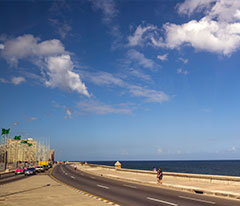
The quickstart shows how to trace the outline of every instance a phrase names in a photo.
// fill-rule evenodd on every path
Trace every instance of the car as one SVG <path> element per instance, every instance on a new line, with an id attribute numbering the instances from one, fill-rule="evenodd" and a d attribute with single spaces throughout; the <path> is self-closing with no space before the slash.
<path id="1" fill-rule="evenodd" d="M 15 170 L 15 175 L 22 174 L 24 173 L 24 168 L 20 168 Z"/>
<path id="2" fill-rule="evenodd" d="M 40 172 L 44 172 L 45 170 L 45 169 L 43 165 L 39 165 L 35 168 L 36 170 L 36 171 L 40 173 Z"/>
<path id="3" fill-rule="evenodd" d="M 33 167 L 28 167 L 27 170 L 24 171 L 25 176 L 34 175 L 36 175 L 36 169 Z"/>

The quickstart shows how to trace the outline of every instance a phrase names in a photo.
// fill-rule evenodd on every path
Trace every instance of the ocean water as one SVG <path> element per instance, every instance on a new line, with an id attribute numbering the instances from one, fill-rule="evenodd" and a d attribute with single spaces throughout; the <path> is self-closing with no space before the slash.
<path id="1" fill-rule="evenodd" d="M 168 172 L 186 173 L 201 174 L 221 175 L 232 176 L 240 176 L 240 160 L 212 160 L 210 161 L 120 161 L 122 165 L 122 168 L 132 169 L 145 170 L 152 170 L 155 166 L 155 168 L 159 168 L 160 167 L 163 171 Z M 114 166 L 114 165 L 116 161 L 90 161 L 87 163 L 94 164 L 105 165 L 110 166 Z"/>

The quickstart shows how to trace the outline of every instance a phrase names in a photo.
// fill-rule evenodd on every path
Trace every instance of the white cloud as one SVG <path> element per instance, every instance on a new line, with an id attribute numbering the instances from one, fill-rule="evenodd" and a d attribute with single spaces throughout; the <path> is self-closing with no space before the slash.
<path id="1" fill-rule="evenodd" d="M 5 47 L 1 54 L 8 62 L 10 65 L 17 66 L 19 60 L 24 59 L 29 61 L 36 65 L 40 68 L 44 78 L 40 80 L 47 86 L 54 88 L 59 88 L 65 90 L 71 91 L 75 91 L 86 96 L 90 96 L 85 85 L 81 80 L 79 75 L 73 71 L 74 65 L 68 52 L 66 52 L 64 47 L 60 41 L 56 39 L 44 41 L 40 42 L 40 39 L 29 34 L 27 35 L 20 36 L 14 39 L 6 40 L 4 44 Z M 21 83 L 24 79 L 14 79 L 16 83 L 20 82 Z"/>
<path id="2" fill-rule="evenodd" d="M 11 79 L 11 83 L 14 83 L 12 84 L 17 85 L 21 84 L 21 83 L 26 81 L 24 77 L 14 77 Z"/>
<path id="3" fill-rule="evenodd" d="M 130 49 L 132 50 L 129 50 L 127 54 L 129 58 L 133 61 L 134 61 L 140 65 L 146 68 L 153 69 L 155 65 L 154 61 L 145 57 L 144 54 L 143 54 L 139 52 L 134 49 Z"/>
<path id="4" fill-rule="evenodd" d="M 229 55 L 240 47 L 240 23 L 226 24 L 228 23 L 212 21 L 207 18 L 203 18 L 199 21 L 193 20 L 187 23 L 182 25 L 170 24 L 164 24 L 164 28 L 166 32 L 166 46 L 173 49 L 177 48 L 183 44 L 189 45 L 199 50 L 204 50 L 208 51 L 222 54 Z"/>
<path id="5" fill-rule="evenodd" d="M 204 1 L 196 0 L 186 0 L 184 3 L 179 5 L 178 9 L 179 13 L 189 14 L 190 15 L 196 11 L 205 11 L 205 16 L 198 21 L 197 20 L 193 20 L 181 25 L 172 24 L 168 23 L 164 25 L 164 29 L 166 33 L 165 40 L 165 46 L 173 49 L 178 47 L 184 44 L 189 45 L 199 50 L 203 50 L 211 52 L 218 53 L 225 55 L 230 55 L 239 48 L 240 44 L 240 25 L 239 21 L 240 13 L 240 0 L 208 0 Z"/>
<path id="6" fill-rule="evenodd" d="M 69 55 L 60 55 L 62 56 L 58 56 L 50 57 L 46 59 L 48 71 L 47 72 L 49 78 L 50 79 L 45 82 L 46 86 L 48 86 L 54 88 L 58 87 L 65 90 L 76 91 L 81 94 L 83 94 L 87 96 L 90 96 L 87 90 L 85 85 L 80 79 L 80 78 L 79 74 L 73 72 L 73 64 Z"/>
<path id="7" fill-rule="evenodd" d="M 136 96 L 145 97 L 147 102 L 154 102 L 161 103 L 165 101 L 168 101 L 169 99 L 168 94 L 167 96 L 164 92 L 150 89 L 144 88 L 140 86 L 133 85 L 129 85 L 128 88 L 129 88 L 129 92 L 134 96 Z"/>
<path id="8" fill-rule="evenodd" d="M 184 69 L 180 68 L 178 69 L 177 70 L 178 75 L 179 74 L 188 75 L 189 72 L 186 70 L 182 70 Z"/>
<path id="9" fill-rule="evenodd" d="M 168 58 L 168 54 L 167 53 L 163 55 L 158 55 L 157 58 L 162 61 L 166 61 Z"/>
<path id="10" fill-rule="evenodd" d="M 161 91 L 144 88 L 143 87 L 127 83 L 120 78 L 116 77 L 112 74 L 105 72 L 89 73 L 91 72 L 82 72 L 82 77 L 98 85 L 113 85 L 118 86 L 128 91 L 128 92 L 131 96 L 138 97 L 143 97 L 145 98 L 147 102 L 154 102 L 161 103 L 165 101 L 168 101 L 169 99 L 168 95 Z"/>
<path id="11" fill-rule="evenodd" d="M 92 2 L 93 8 L 93 9 L 98 10 L 98 9 L 102 11 L 103 15 L 103 22 L 105 23 L 109 23 L 112 19 L 113 18 L 118 14 L 118 11 L 115 4 L 115 1 L 111 0 L 100 0 L 102 1 L 96 0 L 89 0 Z"/>
<path id="12" fill-rule="evenodd" d="M 198 11 L 199 12 L 205 9 L 210 8 L 212 3 L 216 2 L 218 0 L 185 0 L 185 2 L 178 5 L 178 12 L 181 14 L 186 14 L 191 15 L 194 11 Z"/>
<path id="13" fill-rule="evenodd" d="M 13 66 L 17 66 L 18 62 L 19 59 L 30 58 L 37 58 L 46 57 L 52 55 L 57 55 L 67 53 L 64 48 L 64 47 L 60 41 L 56 39 L 44 41 L 37 43 L 41 40 L 39 38 L 35 38 L 33 35 L 27 34 L 26 35 L 20 36 L 14 39 L 6 40 L 4 44 L 5 47 L 1 53 L 4 58 Z"/>
<path id="14" fill-rule="evenodd" d="M 57 19 L 51 18 L 53 19 L 49 19 L 50 23 L 56 28 L 56 33 L 59 34 L 62 39 L 65 39 L 67 35 L 72 29 L 72 28 L 69 23 L 68 23 L 64 20 L 65 21 L 61 22 Z"/>
<path id="15" fill-rule="evenodd" d="M 92 82 L 98 85 L 114 85 L 122 87 L 126 86 L 123 80 L 119 78 L 114 76 L 113 74 L 105 72 L 95 72 L 97 73 L 89 72 L 81 72 L 82 76 Z"/>
<path id="16" fill-rule="evenodd" d="M 66 107 L 65 110 L 66 114 L 64 118 L 67 119 L 71 119 L 72 118 L 72 114 L 73 112 L 70 108 Z"/>
<path id="17" fill-rule="evenodd" d="M 203 17 L 199 20 L 192 20 L 186 23 L 180 25 L 169 23 L 164 24 L 162 31 L 154 25 L 145 26 L 139 25 L 134 33 L 128 37 L 128 46 L 144 46 L 151 45 L 155 47 L 163 47 L 173 49 L 177 49 L 181 46 L 190 46 L 196 49 L 221 54 L 228 56 L 240 48 L 240 0 L 187 0 L 183 3 L 178 5 L 178 12 L 181 14 L 186 14 L 190 15 L 196 12 L 204 12 Z M 164 39 L 161 34 L 164 30 Z"/>
<path id="18" fill-rule="evenodd" d="M 147 39 L 148 39 L 152 36 L 149 36 L 150 33 L 149 32 L 156 30 L 156 27 L 152 25 L 149 25 L 145 27 L 140 25 L 139 25 L 132 36 L 130 35 L 128 38 L 128 46 L 143 46 L 143 45 Z"/>
<path id="19" fill-rule="evenodd" d="M 146 81 L 152 81 L 151 77 L 148 75 L 139 70 L 131 68 L 130 70 L 130 74 Z"/>
<path id="20" fill-rule="evenodd" d="M 100 114 L 107 114 L 112 113 L 121 114 L 130 114 L 132 111 L 133 110 L 125 106 L 119 105 L 114 106 L 102 103 L 97 101 L 91 100 L 88 101 L 82 101 L 77 104 L 79 105 L 77 105 L 80 110 L 84 112 Z"/>
<path id="21" fill-rule="evenodd" d="M 185 64 L 189 63 L 188 62 L 188 59 L 180 57 L 178 59 Z"/>
<path id="22" fill-rule="evenodd" d="M 4 44 L 0 44 L 0 50 L 4 49 Z"/>

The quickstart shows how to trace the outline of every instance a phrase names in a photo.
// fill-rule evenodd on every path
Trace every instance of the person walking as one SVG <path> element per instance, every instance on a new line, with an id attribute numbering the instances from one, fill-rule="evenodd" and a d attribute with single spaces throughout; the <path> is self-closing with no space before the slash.
<path id="1" fill-rule="evenodd" d="M 162 184 L 163 173 L 162 172 L 161 168 L 159 168 L 157 172 L 157 178 L 158 184 Z"/>

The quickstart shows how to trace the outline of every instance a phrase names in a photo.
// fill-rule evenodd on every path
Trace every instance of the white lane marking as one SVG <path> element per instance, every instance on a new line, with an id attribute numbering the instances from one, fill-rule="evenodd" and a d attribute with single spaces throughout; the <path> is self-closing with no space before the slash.
<path id="1" fill-rule="evenodd" d="M 136 189 L 137 187 L 132 185 L 128 185 L 124 184 L 123 186 Z"/>
<path id="2" fill-rule="evenodd" d="M 71 178 L 75 179 L 74 175 L 73 177 L 72 175 Z"/>
<path id="3" fill-rule="evenodd" d="M 96 179 L 95 177 L 91 177 L 89 178 Z"/>
<path id="4" fill-rule="evenodd" d="M 109 187 L 103 185 L 99 185 L 99 183 L 97 186 L 105 189 L 109 189 Z"/>
<path id="5" fill-rule="evenodd" d="M 179 196 L 179 198 L 191 200 L 195 201 L 202 202 L 210 204 L 217 204 L 214 202 L 205 200 L 192 198 L 191 197 Z"/>
<path id="6" fill-rule="evenodd" d="M 149 200 L 150 200 L 163 203 L 166 204 L 174 206 L 178 206 L 178 204 L 173 203 L 161 200 L 149 197 L 146 198 Z"/>

